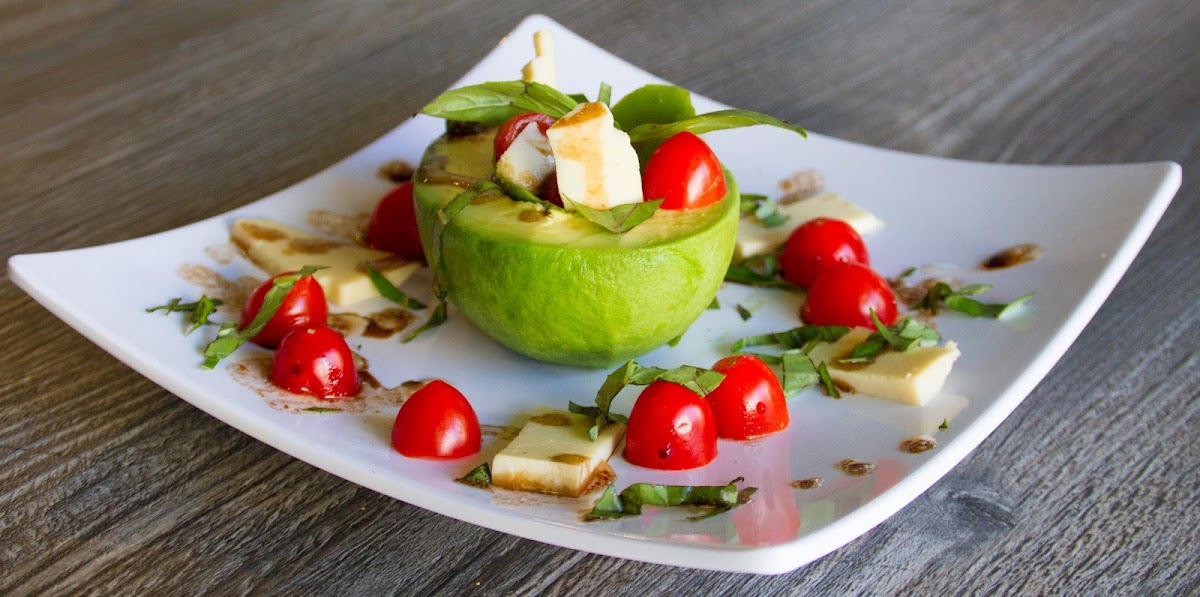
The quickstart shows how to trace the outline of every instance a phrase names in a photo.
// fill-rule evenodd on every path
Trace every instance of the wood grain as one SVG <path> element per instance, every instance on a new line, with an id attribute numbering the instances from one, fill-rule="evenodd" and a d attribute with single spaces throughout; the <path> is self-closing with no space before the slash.
<path id="1" fill-rule="evenodd" d="M 361 489 L 254 441 L 165 392 L 90 344 L 3 279 L 0 333 L 6 342 L 0 377 L 0 593 L 643 593 L 1194 594 L 1200 591 L 1200 442 L 1200 315 L 1200 264 L 1194 238 L 1200 215 L 1200 187 L 1187 180 L 1140 256 L 1072 349 L 1000 429 L 931 490 L 873 531 L 798 571 L 774 577 L 751 577 L 648 565 L 557 548 L 462 524 Z M 2 0 L 0 14 L 0 243 L 4 255 L 82 247 L 167 230 L 247 203 L 317 172 L 393 127 L 460 75 L 526 14 L 540 10 L 534 2 L 218 1 L 199 3 Z M 901 150 L 976 160 L 1052 164 L 1175 160 L 1190 174 L 1200 166 L 1200 3 L 1166 0 L 1075 2 L 788 2 L 565 2 L 555 4 L 550 16 L 637 65 L 724 102 L 794 120 L 824 134 Z"/>

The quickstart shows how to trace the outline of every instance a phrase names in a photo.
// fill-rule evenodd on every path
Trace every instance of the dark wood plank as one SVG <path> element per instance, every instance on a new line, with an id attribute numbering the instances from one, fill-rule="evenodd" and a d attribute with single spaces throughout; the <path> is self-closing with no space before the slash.
<path id="1" fill-rule="evenodd" d="M 0 592 L 414 593 L 439 592 L 591 593 L 715 592 L 884 593 L 1194 593 L 1200 590 L 1199 504 L 1200 358 L 1200 264 L 1192 237 L 1200 218 L 1200 189 L 1188 179 L 1138 259 L 1078 342 L 1016 412 L 977 450 L 930 491 L 870 533 L 809 566 L 779 577 L 749 577 L 642 564 L 555 548 L 453 521 L 378 495 L 297 462 L 219 423 L 150 383 L 87 342 L 4 280 L 0 285 L 0 334 L 6 341 L 0 385 Z M 493 3 L 273 2 L 142 3 L 0 1 L 0 243 L 4 255 L 80 247 L 166 230 L 242 205 L 321 170 L 394 126 L 458 76 L 536 5 L 530 2 Z M 1200 4 L 1180 0 L 1045 2 L 792 3 L 772 0 L 756 3 L 559 3 L 549 15 L 636 64 L 719 100 L 801 122 L 816 131 L 869 144 L 965 159 L 1052 164 L 1176 160 L 1190 173 L 1200 166 Z"/>

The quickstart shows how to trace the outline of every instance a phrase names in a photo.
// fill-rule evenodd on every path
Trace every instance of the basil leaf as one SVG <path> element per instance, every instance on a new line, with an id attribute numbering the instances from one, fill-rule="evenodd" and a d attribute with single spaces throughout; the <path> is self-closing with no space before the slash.
<path id="1" fill-rule="evenodd" d="M 680 334 L 666 343 L 670 347 L 674 347 L 678 345 L 681 341 L 683 337 L 683 334 Z"/>
<path id="2" fill-rule="evenodd" d="M 490 486 L 492 481 L 489 462 L 484 462 L 456 480 L 457 482 L 474 487 L 482 488 L 486 488 Z"/>
<path id="3" fill-rule="evenodd" d="M 707 309 L 710 310 L 715 310 L 720 309 L 720 304 L 718 299 L 715 295 L 713 299 Z"/>
<path id="4" fill-rule="evenodd" d="M 1034 293 L 1026 294 L 1008 303 L 984 303 L 969 297 L 979 294 L 992 288 L 989 284 L 976 284 L 968 285 L 956 291 L 948 284 L 944 282 L 937 282 L 913 308 L 928 311 L 936 316 L 942 308 L 947 308 L 972 317 L 981 317 L 998 319 L 1010 312 L 1015 307 L 1030 299 Z"/>
<path id="5" fill-rule="evenodd" d="M 366 269 L 366 273 L 379 294 L 384 297 L 408 309 L 425 309 L 426 305 L 408 296 L 401 291 L 389 280 L 368 263 Z"/>
<path id="6" fill-rule="evenodd" d="M 832 379 L 824 362 L 821 362 L 817 368 L 817 373 L 826 395 L 827 395 L 836 399 L 841 399 L 841 394 L 836 385 Z"/>
<path id="7" fill-rule="evenodd" d="M 948 419 L 944 418 L 942 423 L 939 425 L 938 429 L 942 430 L 946 430 L 949 428 Z"/>
<path id="8" fill-rule="evenodd" d="M 789 349 L 805 348 L 809 344 L 813 342 L 835 342 L 850 331 L 850 327 L 842 326 L 820 325 L 806 325 L 784 331 L 746 337 L 735 342 L 732 348 L 733 352 L 743 352 L 745 348 L 757 346 L 772 346 L 777 345 Z"/>
<path id="9" fill-rule="evenodd" d="M 798 350 L 786 351 L 780 355 L 783 377 L 781 381 L 784 392 L 789 394 L 816 384 L 820 379 L 816 368 L 808 355 Z"/>
<path id="10" fill-rule="evenodd" d="M 413 333 L 402 339 L 402 343 L 407 343 L 418 337 L 425 332 L 437 327 L 447 320 L 447 304 L 444 298 L 440 298 L 430 317 L 423 325 L 416 329 Z"/>
<path id="11" fill-rule="evenodd" d="M 440 95 L 422 109 L 420 113 L 449 120 L 475 122 L 498 125 L 523 111 L 513 106 L 513 98 L 525 92 L 525 85 L 523 81 L 504 81 L 483 83 L 450 90 Z"/>
<path id="12" fill-rule="evenodd" d="M 548 210 L 553 204 L 540 198 L 535 194 L 500 174 L 496 171 L 493 175 L 493 181 L 498 184 L 502 191 L 510 198 L 516 201 L 532 203 L 539 205 Z"/>
<path id="13" fill-rule="evenodd" d="M 778 212 L 778 202 L 764 195 L 758 194 L 742 194 L 740 208 L 742 213 L 755 219 L 761 225 L 766 228 L 775 227 L 787 222 L 789 217 Z"/>
<path id="14" fill-rule="evenodd" d="M 303 409 L 304 412 L 321 413 L 337 413 L 344 412 L 343 409 L 322 407 L 310 407 Z"/>
<path id="15" fill-rule="evenodd" d="M 763 124 L 791 130 L 807 138 L 807 133 L 803 128 L 764 114 L 746 110 L 731 109 L 702 114 L 694 117 L 667 124 L 648 123 L 639 125 L 629 131 L 631 143 L 658 142 L 664 141 L 677 133 L 685 131 L 698 134 L 720 130 Z"/>
<path id="16" fill-rule="evenodd" d="M 781 272 L 778 255 L 772 253 L 747 257 L 738 263 L 731 264 L 727 270 L 725 277 L 726 281 L 761 287 L 773 287 L 791 289 L 799 289 L 799 287 L 779 277 Z"/>
<path id="17" fill-rule="evenodd" d="M 239 347 L 251 338 L 259 334 L 274 315 L 297 280 L 327 267 L 306 265 L 294 274 L 276 277 L 266 295 L 258 312 L 249 324 L 238 332 L 237 324 L 229 323 L 222 324 L 215 339 L 208 344 L 204 351 L 205 360 L 200 366 L 206 369 L 213 369 L 219 361 L 231 354 Z"/>
<path id="18" fill-rule="evenodd" d="M 216 307 L 224 304 L 221 300 L 209 298 L 204 294 L 195 302 L 183 303 L 181 298 L 172 298 L 167 304 L 144 309 L 147 314 L 162 310 L 164 315 L 176 312 L 186 313 L 186 320 L 192 324 L 183 334 L 187 335 L 205 325 L 212 323 L 208 319 Z"/>
<path id="19" fill-rule="evenodd" d="M 546 114 L 556 119 L 561 118 L 576 107 L 579 102 L 567 95 L 548 85 L 538 82 L 523 82 L 525 88 L 523 93 L 517 95 L 512 98 L 512 105 L 524 112 L 532 111 Z"/>
<path id="20" fill-rule="evenodd" d="M 717 388 L 724 379 L 724 374 L 709 370 L 687 365 L 682 366 L 662 372 L 647 382 L 658 381 L 666 381 L 683 386 L 703 397 Z"/>
<path id="21" fill-rule="evenodd" d="M 586 95 L 581 93 L 574 93 L 567 96 L 578 103 L 586 103 L 589 101 Z"/>
<path id="22" fill-rule="evenodd" d="M 559 119 L 578 104 L 576 100 L 542 83 L 521 81 L 502 81 L 471 85 L 447 91 L 440 95 L 422 109 L 420 113 L 449 120 L 485 123 L 491 125 L 499 125 L 518 114 L 531 111 L 543 113 Z"/>
<path id="23" fill-rule="evenodd" d="M 607 105 L 611 105 L 611 97 L 612 89 L 611 85 L 606 82 L 601 82 L 597 97 L 597 101 Z"/>
<path id="24" fill-rule="evenodd" d="M 699 517 L 692 517 L 688 520 L 701 520 L 714 514 L 718 514 L 747 503 L 757 488 L 746 488 L 740 491 L 737 487 L 737 483 L 743 482 L 744 478 L 739 477 L 724 486 L 689 486 L 636 483 L 629 486 L 617 495 L 611 484 L 584 520 L 607 519 L 641 514 L 644 505 L 663 507 L 690 506 L 709 506 L 715 510 Z"/>
<path id="25" fill-rule="evenodd" d="M 909 277 L 913 275 L 917 271 L 917 267 L 910 267 L 905 270 L 898 276 L 901 280 Z"/>
<path id="26" fill-rule="evenodd" d="M 564 195 L 563 198 L 571 204 L 582 217 L 614 233 L 623 233 L 633 228 L 653 215 L 657 210 L 663 199 L 618 205 L 610 209 L 604 210 L 593 209 L 583 204 L 572 201 Z"/>
<path id="27" fill-rule="evenodd" d="M 741 304 L 737 304 L 735 308 L 744 322 L 750 319 L 753 313 L 750 311 Z"/>

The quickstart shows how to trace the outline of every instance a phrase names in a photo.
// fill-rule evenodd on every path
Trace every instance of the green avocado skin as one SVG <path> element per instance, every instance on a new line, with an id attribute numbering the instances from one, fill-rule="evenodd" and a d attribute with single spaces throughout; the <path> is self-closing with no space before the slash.
<path id="1" fill-rule="evenodd" d="M 710 306 L 732 257 L 739 218 L 739 195 L 733 177 L 726 171 L 728 194 L 721 202 L 708 208 L 712 216 L 693 221 L 695 228 L 629 247 L 614 233 L 610 242 L 592 237 L 589 242 L 541 242 L 515 235 L 505 223 L 458 217 L 444 227 L 441 240 L 441 274 L 450 298 L 461 313 L 492 338 L 522 354 L 541 361 L 591 368 L 611 367 L 655 349 L 684 333 L 693 321 Z M 430 254 L 438 208 L 459 190 L 448 185 L 416 183 L 415 188 L 416 213 L 426 253 Z M 422 165 L 434 154 L 432 146 Z"/>

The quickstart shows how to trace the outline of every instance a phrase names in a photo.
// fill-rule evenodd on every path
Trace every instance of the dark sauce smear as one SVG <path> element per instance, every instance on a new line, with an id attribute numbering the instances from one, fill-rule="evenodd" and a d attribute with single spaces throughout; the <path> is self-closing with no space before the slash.
<path id="1" fill-rule="evenodd" d="M 937 447 L 937 443 L 934 438 L 924 435 L 921 435 L 906 439 L 899 444 L 898 449 L 902 452 L 913 454 L 922 453 Z"/>
<path id="2" fill-rule="evenodd" d="M 822 479 L 819 477 L 813 477 L 809 478 L 796 480 L 791 483 L 791 486 L 796 489 L 813 489 L 821 487 L 822 483 Z"/>
<path id="3" fill-rule="evenodd" d="M 463 121 L 447 120 L 445 125 L 446 137 L 450 139 L 468 137 L 481 133 L 491 128 L 484 124 L 477 122 L 467 122 Z"/>
<path id="4" fill-rule="evenodd" d="M 987 258 L 979 264 L 978 268 L 987 271 L 1009 268 L 1033 261 L 1040 256 L 1041 250 L 1038 245 L 1031 243 L 1022 243 L 1001 251 Z"/>
<path id="5" fill-rule="evenodd" d="M 848 458 L 841 461 L 836 464 L 837 469 L 850 476 L 863 476 L 871 473 L 876 470 L 876 465 L 872 463 L 857 460 L 852 458 Z"/>
<path id="6" fill-rule="evenodd" d="M 378 171 L 379 175 L 385 179 L 398 184 L 406 182 L 412 178 L 414 173 L 414 169 L 412 165 L 406 161 L 402 160 L 394 160 L 386 163 L 381 166 Z"/>

